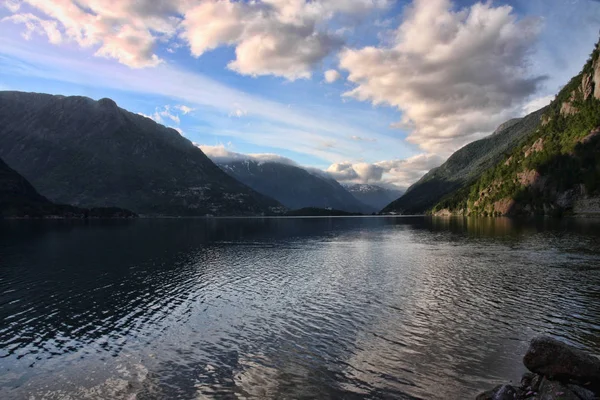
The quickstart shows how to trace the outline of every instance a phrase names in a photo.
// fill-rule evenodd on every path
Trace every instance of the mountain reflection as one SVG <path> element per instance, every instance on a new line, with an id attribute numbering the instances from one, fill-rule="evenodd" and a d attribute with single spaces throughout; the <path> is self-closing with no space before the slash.
<path id="1" fill-rule="evenodd" d="M 178 219 L 78 223 L 9 221 L 1 225 L 0 338 L 0 393 L 5 399 L 30 395 L 57 399 L 66 392 L 88 398 L 126 398 L 134 394 L 140 398 L 244 397 L 267 398 L 293 397 L 351 398 L 374 397 L 417 398 L 470 397 L 480 389 L 520 376 L 520 358 L 530 337 L 541 332 L 559 336 L 584 349 L 600 350 L 600 270 L 599 223 L 573 220 L 528 220 L 413 217 L 409 218 L 330 218 Z M 47 378 L 58 365 L 63 372 L 60 377 Z"/>

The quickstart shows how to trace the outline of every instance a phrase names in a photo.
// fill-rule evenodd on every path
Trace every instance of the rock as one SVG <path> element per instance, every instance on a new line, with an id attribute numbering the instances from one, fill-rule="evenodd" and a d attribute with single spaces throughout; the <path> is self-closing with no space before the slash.
<path id="1" fill-rule="evenodd" d="M 494 388 L 494 389 L 484 392 L 480 394 L 476 397 L 476 400 L 493 400 L 496 393 L 497 392 L 499 391 L 502 386 L 503 385 L 499 385 Z"/>
<path id="2" fill-rule="evenodd" d="M 540 386 L 538 394 L 535 398 L 538 400 L 582 400 L 574 393 L 565 385 L 557 381 L 550 380 L 546 378 L 544 378 Z"/>
<path id="3" fill-rule="evenodd" d="M 587 389 L 577 385 L 572 384 L 568 384 L 567 386 L 573 393 L 577 395 L 579 399 L 584 400 L 596 400 L 599 398 L 593 392 Z"/>
<path id="4" fill-rule="evenodd" d="M 500 385 L 489 391 L 482 393 L 476 397 L 476 400 L 513 400 L 522 398 L 520 390 L 515 388 L 510 385 Z"/>
<path id="5" fill-rule="evenodd" d="M 514 400 L 519 398 L 519 391 L 510 385 L 505 385 L 501 386 L 492 399 L 495 400 Z"/>
<path id="6" fill-rule="evenodd" d="M 535 375 L 532 379 L 530 387 L 531 391 L 535 392 L 539 391 L 539 388 L 541 383 L 543 379 L 543 376 L 539 375 Z"/>
<path id="7" fill-rule="evenodd" d="M 594 72 L 593 70 L 594 92 L 594 96 L 596 99 L 600 99 L 600 59 L 597 59 L 593 66 Z"/>
<path id="8" fill-rule="evenodd" d="M 574 380 L 578 382 L 593 382 L 592 390 L 596 390 L 600 389 L 600 360 L 580 350 L 576 349 L 550 337 L 539 337 L 533 339 L 527 352 L 523 360 L 525 366 L 531 371 L 553 379 L 564 380 Z"/>
<path id="9" fill-rule="evenodd" d="M 531 386 L 533 381 L 536 376 L 534 373 L 528 372 L 523 375 L 521 379 L 521 387 L 526 388 L 532 387 Z"/>

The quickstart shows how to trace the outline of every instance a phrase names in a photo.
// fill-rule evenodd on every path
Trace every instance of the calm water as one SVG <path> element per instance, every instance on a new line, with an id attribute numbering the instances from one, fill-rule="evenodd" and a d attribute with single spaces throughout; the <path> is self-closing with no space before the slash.
<path id="1" fill-rule="evenodd" d="M 6 222 L 0 225 L 0 398 L 70 399 L 331 398 L 467 399 L 499 382 L 518 380 L 523 370 L 521 359 L 530 338 L 539 333 L 551 334 L 582 348 L 600 353 L 600 222 L 571 220 L 518 223 L 505 219 L 350 218 L 316 219 L 244 219 L 144 220 L 128 222 Z"/>

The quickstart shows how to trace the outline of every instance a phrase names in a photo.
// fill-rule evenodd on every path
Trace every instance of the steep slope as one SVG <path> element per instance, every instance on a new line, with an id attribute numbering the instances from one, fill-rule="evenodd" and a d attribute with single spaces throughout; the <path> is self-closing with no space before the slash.
<path id="1" fill-rule="evenodd" d="M 127 210 L 115 208 L 96 208 L 88 210 L 66 205 L 58 205 L 54 204 L 44 197 L 40 195 L 28 181 L 7 165 L 4 161 L 0 159 L 0 218 L 13 217 L 59 217 L 76 218 L 99 217 L 111 218 L 116 217 L 135 217 L 135 214 Z"/>
<path id="2" fill-rule="evenodd" d="M 291 165 L 268 161 L 269 162 L 248 159 L 244 160 L 231 161 L 219 164 L 222 169 L 236 179 L 257 191 L 275 199 L 290 209 L 297 209 L 310 207 L 317 208 L 330 208 L 348 212 L 370 213 L 377 210 L 360 202 L 336 181 L 323 175 L 314 174 L 302 168 Z"/>
<path id="3" fill-rule="evenodd" d="M 493 134 L 480 140 L 470 143 L 454 153 L 446 162 L 439 167 L 431 170 L 417 182 L 408 188 L 404 195 L 384 208 L 381 213 L 421 214 L 426 212 L 448 194 L 456 190 L 471 184 L 486 170 L 494 165 L 531 133 L 539 123 L 544 110 L 540 110 L 520 119 L 513 119 L 499 126 Z"/>
<path id="4" fill-rule="evenodd" d="M 188 140 L 175 131 L 158 124 L 148 118 L 121 109 L 110 99 L 93 100 L 85 97 L 69 97 L 17 92 L 0 92 L 0 157 L 26 178 L 45 196 L 54 202 L 71 204 L 84 207 L 95 206 L 122 206 L 142 214 L 161 215 L 240 215 L 268 213 L 280 206 L 277 202 L 258 193 L 236 181 L 222 171 Z"/>
<path id="5" fill-rule="evenodd" d="M 400 197 L 404 193 L 400 190 L 391 189 L 376 185 L 370 184 L 346 184 L 348 185 L 343 185 L 351 194 L 361 202 L 372 207 L 376 210 L 380 210 L 391 202 Z"/>
<path id="6" fill-rule="evenodd" d="M 480 177 L 474 184 L 455 193 L 436 205 L 432 211 L 441 214 L 453 213 L 483 215 L 550 214 L 560 214 L 566 211 L 583 214 L 600 214 L 600 53 L 599 42 L 582 71 L 565 86 L 545 111 L 537 130 L 502 160 Z"/>

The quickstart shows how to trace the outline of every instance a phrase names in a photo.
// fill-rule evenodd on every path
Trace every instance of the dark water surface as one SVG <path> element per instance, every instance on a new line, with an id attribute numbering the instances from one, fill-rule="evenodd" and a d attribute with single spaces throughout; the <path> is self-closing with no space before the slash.
<path id="1" fill-rule="evenodd" d="M 332 398 L 467 399 L 497 383 L 518 379 L 523 371 L 521 360 L 531 336 L 545 332 L 580 347 L 600 354 L 600 222 L 569 219 L 516 222 L 503 219 L 352 218 L 297 219 L 223 219 L 151 220 L 79 223 L 10 221 L 0 224 L 0 399 L 71 399 Z"/>

